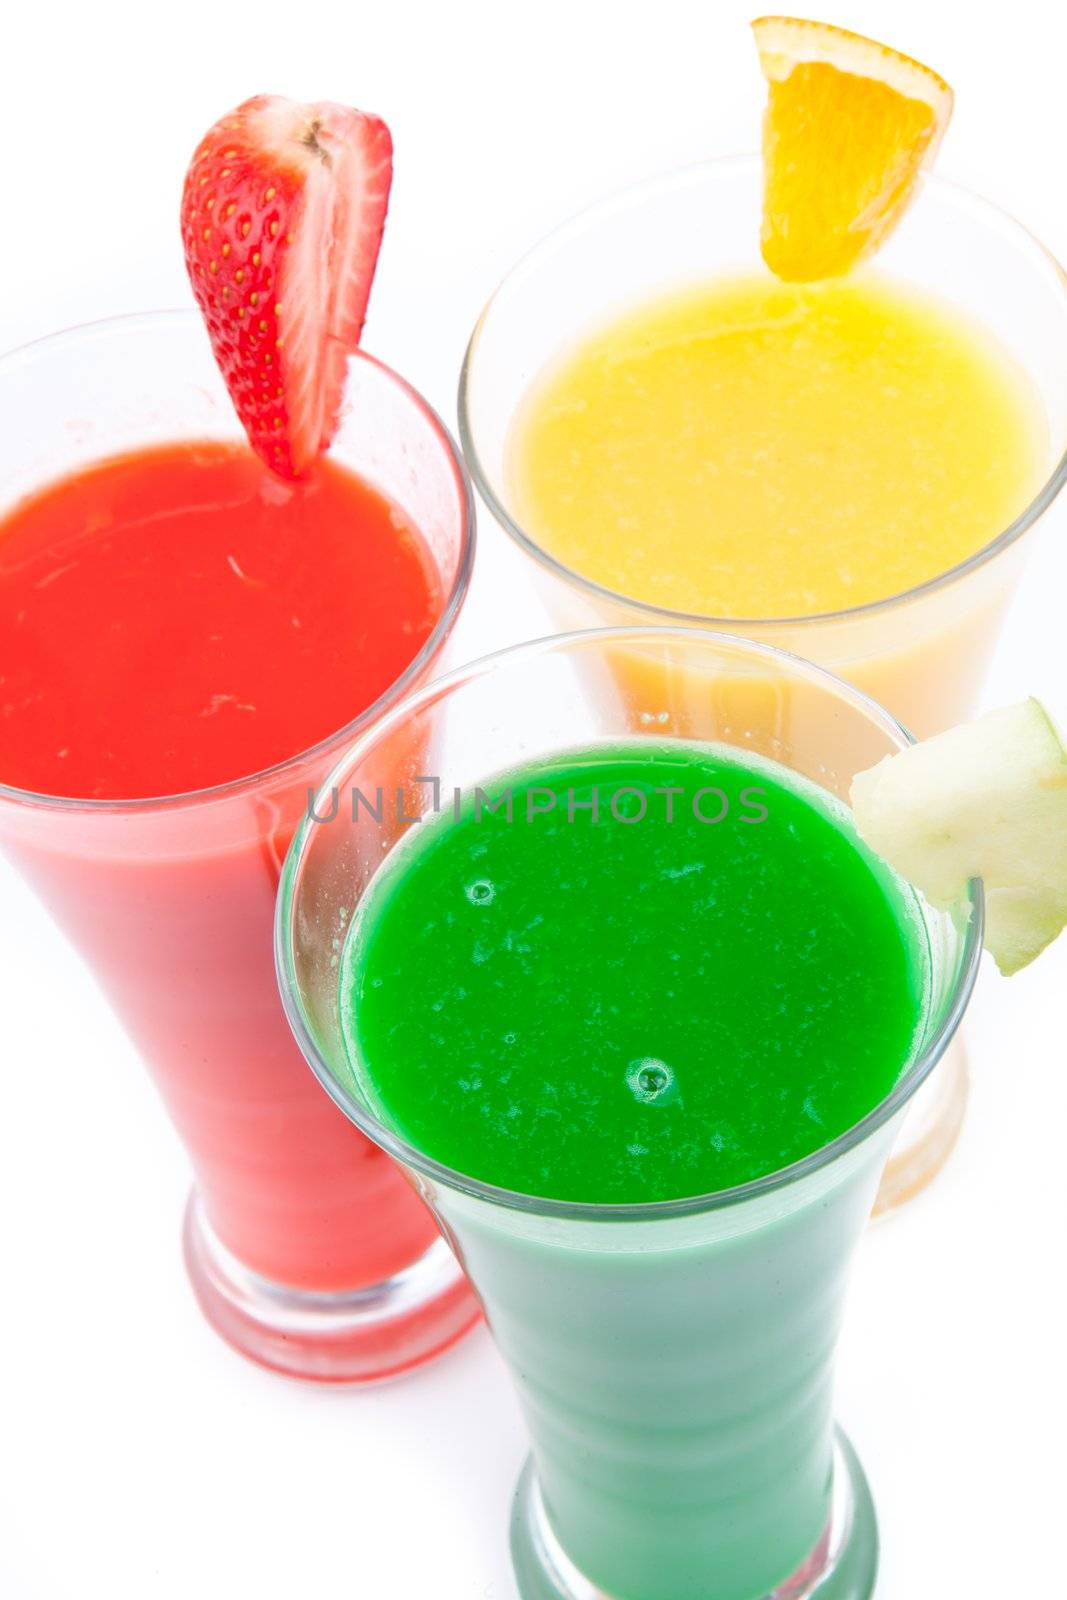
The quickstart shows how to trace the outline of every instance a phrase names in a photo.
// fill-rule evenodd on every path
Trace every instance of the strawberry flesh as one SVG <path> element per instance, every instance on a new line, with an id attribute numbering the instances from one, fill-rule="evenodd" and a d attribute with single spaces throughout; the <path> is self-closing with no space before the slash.
<path id="1" fill-rule="evenodd" d="M 253 449 L 281 477 L 299 477 L 330 443 L 338 425 L 349 353 L 359 345 L 384 225 L 392 173 L 392 144 L 387 126 L 377 117 L 327 102 L 302 105 L 278 97 L 257 96 L 218 121 L 199 145 L 185 177 L 181 217 L 186 264 L 196 299 L 206 322 L 215 357 Z"/>

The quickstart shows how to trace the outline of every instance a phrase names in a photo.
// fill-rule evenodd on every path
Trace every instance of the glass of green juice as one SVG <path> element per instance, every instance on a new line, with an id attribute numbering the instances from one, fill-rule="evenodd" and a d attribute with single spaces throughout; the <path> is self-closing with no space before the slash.
<path id="1" fill-rule="evenodd" d="M 755 156 L 703 162 L 650 180 L 598 204 L 551 233 L 514 267 L 485 306 L 470 342 L 459 387 L 459 434 L 475 484 L 495 518 L 530 560 L 529 570 L 556 628 L 686 623 L 742 634 L 810 658 L 868 691 L 921 738 L 971 715 L 1035 526 L 1049 516 L 1067 475 L 1067 277 L 1043 245 L 1004 212 L 951 183 L 932 177 L 873 265 L 819 285 L 782 285 L 759 258 L 762 162 Z M 883 1210 L 921 1189 L 949 1155 L 965 1113 L 968 1067 L 959 1039 L 908 1114 L 878 1199 Z"/>
<path id="2" fill-rule="evenodd" d="M 870 698 L 818 667 L 765 645 L 703 630 L 659 627 L 580 632 L 521 646 L 460 670 L 411 696 L 361 737 L 314 796 L 285 863 L 276 918 L 276 961 L 289 1022 L 315 1074 L 349 1119 L 399 1161 L 468 1272 L 519 1392 L 533 1447 L 514 1502 L 511 1551 L 522 1600 L 859 1600 L 873 1592 L 879 1540 L 862 1467 L 832 1419 L 833 1364 L 848 1270 L 901 1116 L 951 1041 L 974 982 L 981 945 L 980 886 L 949 913 L 934 910 L 860 844 L 846 802 L 853 774 L 906 745 L 909 735 Z"/>

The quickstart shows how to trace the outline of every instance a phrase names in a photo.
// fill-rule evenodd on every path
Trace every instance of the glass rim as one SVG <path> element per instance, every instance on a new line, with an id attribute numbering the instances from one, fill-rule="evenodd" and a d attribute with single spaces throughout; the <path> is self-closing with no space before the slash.
<path id="1" fill-rule="evenodd" d="M 410 400 L 428 423 L 450 465 L 459 494 L 462 524 L 459 560 L 455 576 L 433 629 L 407 667 L 359 714 L 322 739 L 263 769 L 207 787 L 155 796 L 108 799 L 47 794 L 0 783 L 0 800 L 26 809 L 118 814 L 162 812 L 198 806 L 248 793 L 285 776 L 343 740 L 349 742 L 408 691 L 412 682 L 431 660 L 451 631 L 470 585 L 476 544 L 476 509 L 472 483 L 461 451 L 438 412 L 411 383 L 382 361 L 359 348 L 348 357 L 376 370 Z M 196 309 L 171 308 L 123 314 L 84 322 L 48 334 L 0 354 L 0 384 L 21 363 L 57 347 L 108 334 L 188 325 L 202 327 Z"/>
<path id="2" fill-rule="evenodd" d="M 457 400 L 458 434 L 474 484 L 489 510 L 512 540 L 541 566 L 585 594 L 641 614 L 652 624 L 697 626 L 725 632 L 823 625 L 869 617 L 946 588 L 982 567 L 1011 546 L 1038 521 L 1067 483 L 1067 441 L 1039 491 L 1008 526 L 961 562 L 908 589 L 845 609 L 786 616 L 724 617 L 677 610 L 609 588 L 575 570 L 546 550 L 510 513 L 484 467 L 471 422 L 469 399 L 480 338 L 500 296 L 520 273 L 534 265 L 540 256 L 592 223 L 687 181 L 760 166 L 761 156 L 751 153 L 715 157 L 673 168 L 614 191 L 566 218 L 521 254 L 498 283 L 480 313 L 468 341 L 460 373 Z M 1058 279 L 1067 305 L 1067 270 L 1037 235 L 1010 213 L 962 184 L 933 174 L 921 174 L 922 192 L 930 189 L 958 205 L 985 214 L 986 220 L 1019 236 L 1020 242 L 1035 252 Z"/>
<path id="3" fill-rule="evenodd" d="M 589 641 L 623 644 L 651 639 L 701 640 L 775 662 L 842 695 L 903 748 L 916 742 L 910 732 L 869 695 L 804 657 L 766 643 L 711 629 L 649 625 L 586 629 L 545 636 L 491 652 L 436 679 L 406 697 L 352 743 L 327 775 L 295 832 L 283 864 L 275 908 L 274 953 L 279 992 L 289 1025 L 312 1071 L 336 1105 L 368 1138 L 405 1167 L 446 1188 L 523 1214 L 581 1222 L 646 1222 L 699 1215 L 766 1196 L 804 1180 L 858 1147 L 906 1105 L 937 1064 L 950 1043 L 973 992 L 983 947 L 984 901 L 981 880 L 971 879 L 962 905 L 968 911 L 952 998 L 934 1035 L 889 1092 L 873 1109 L 832 1141 L 787 1166 L 741 1184 L 701 1195 L 648 1202 L 606 1203 L 570 1201 L 528 1194 L 478 1179 L 425 1154 L 344 1089 L 321 1054 L 304 1012 L 294 961 L 295 881 L 315 834 L 314 813 L 375 742 L 432 701 L 445 699 L 470 680 L 487 677 L 503 664 L 533 659 Z"/>

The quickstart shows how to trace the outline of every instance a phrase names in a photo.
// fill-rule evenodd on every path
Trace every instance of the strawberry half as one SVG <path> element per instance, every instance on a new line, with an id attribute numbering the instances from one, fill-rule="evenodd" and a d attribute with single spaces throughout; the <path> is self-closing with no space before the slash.
<path id="1" fill-rule="evenodd" d="M 278 97 L 257 95 L 218 121 L 201 142 L 186 173 L 181 215 L 186 264 L 196 300 L 204 316 L 217 362 L 253 449 L 281 476 L 298 477 L 331 441 L 338 424 L 349 352 L 358 346 L 381 241 L 392 175 L 392 141 L 380 118 L 328 102 L 303 105 Z"/>

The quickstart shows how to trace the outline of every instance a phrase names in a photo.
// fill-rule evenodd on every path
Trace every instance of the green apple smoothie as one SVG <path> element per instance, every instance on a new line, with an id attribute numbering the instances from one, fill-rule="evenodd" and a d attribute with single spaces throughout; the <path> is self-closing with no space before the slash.
<path id="1" fill-rule="evenodd" d="M 419 828 L 365 897 L 345 957 L 342 1011 L 349 1049 L 379 1114 L 414 1146 L 454 1169 L 501 1187 L 565 1200 L 618 1203 L 670 1200 L 729 1188 L 785 1167 L 851 1127 L 889 1092 L 908 1057 L 923 1004 L 925 977 L 917 921 L 898 882 L 858 839 L 845 818 L 778 768 L 746 766 L 724 751 L 640 745 L 571 755 L 486 786 L 487 800 Z"/>
<path id="2" fill-rule="evenodd" d="M 531 1198 L 517 1205 L 444 1184 L 429 1195 L 482 1296 L 496 1339 L 521 1388 L 545 1515 L 571 1563 L 610 1600 L 760 1600 L 811 1557 L 829 1521 L 832 1448 L 830 1370 L 849 1255 L 872 1199 L 891 1126 L 785 1183 L 737 1190 L 808 1157 L 862 1120 L 891 1091 L 919 1047 L 930 984 L 925 924 L 911 893 L 860 841 L 843 806 L 782 766 L 721 746 L 643 739 L 568 752 L 497 778 L 409 832 L 368 886 L 352 921 L 340 965 L 340 1018 L 354 1089 L 373 1113 L 417 1150 L 470 1179 Z M 521 1592 L 534 1600 L 557 1593 L 519 1538 L 515 1553 Z"/>

